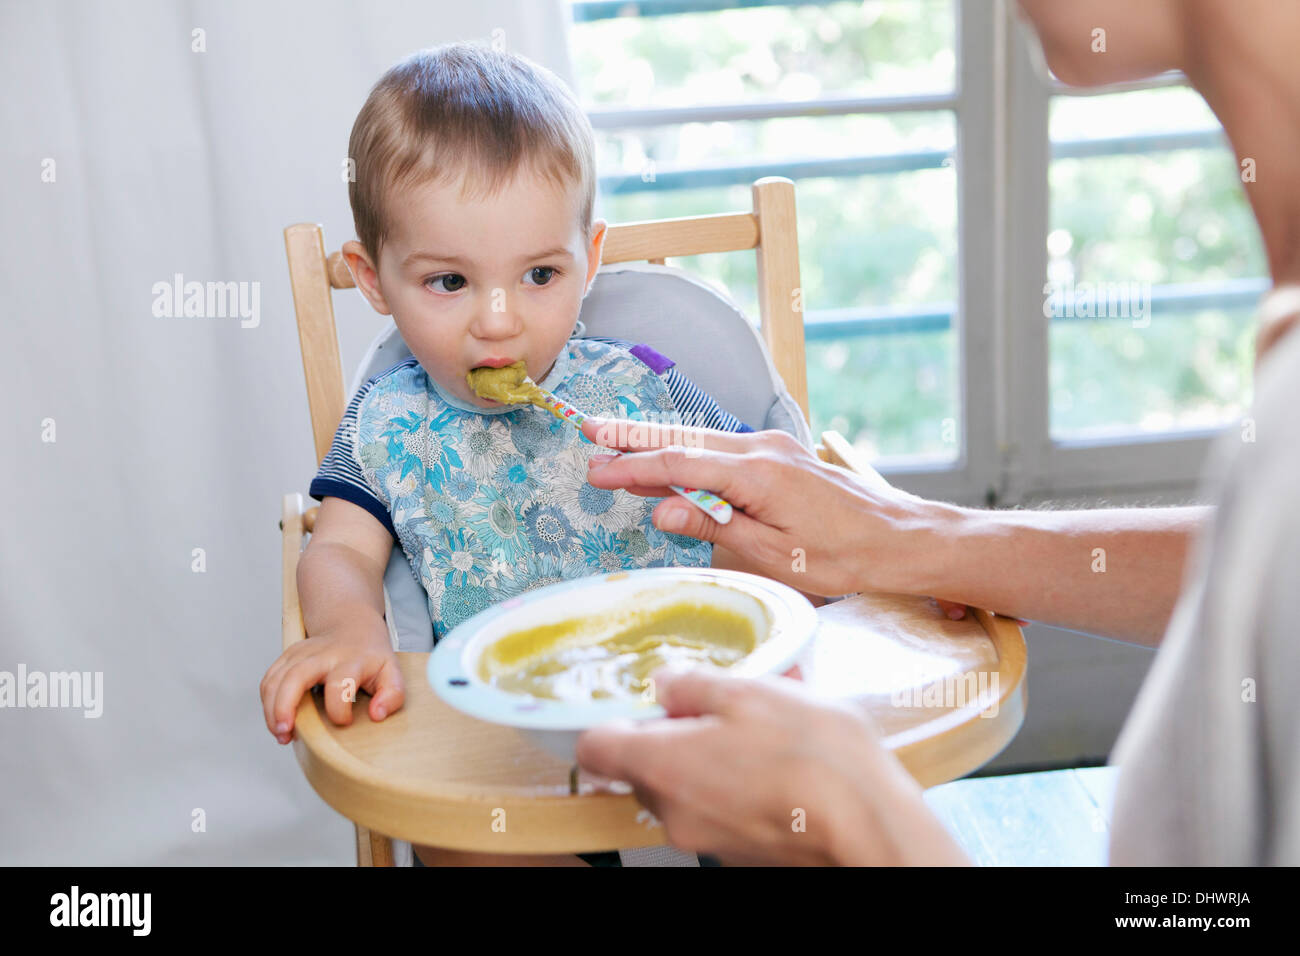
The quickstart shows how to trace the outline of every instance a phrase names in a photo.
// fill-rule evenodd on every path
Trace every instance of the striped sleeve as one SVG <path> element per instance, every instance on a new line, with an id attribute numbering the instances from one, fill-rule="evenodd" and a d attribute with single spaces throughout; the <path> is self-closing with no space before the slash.
<path id="1" fill-rule="evenodd" d="M 753 432 L 753 428 L 722 408 L 711 396 L 696 385 L 673 365 L 660 375 L 685 425 L 731 432 Z"/>
<path id="2" fill-rule="evenodd" d="M 366 381 L 359 389 L 347 406 L 334 437 L 331 446 L 309 488 L 309 496 L 321 502 L 326 496 L 340 498 L 360 507 L 375 517 L 396 540 L 397 536 L 387 505 L 376 495 L 362 472 L 357 446 L 358 436 L 357 418 L 360 407 L 376 382 L 396 369 L 408 363 L 404 362 Z"/>

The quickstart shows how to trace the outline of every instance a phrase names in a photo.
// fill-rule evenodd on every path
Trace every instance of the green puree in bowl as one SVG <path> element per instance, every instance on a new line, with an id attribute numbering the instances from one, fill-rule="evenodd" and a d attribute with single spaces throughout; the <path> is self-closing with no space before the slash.
<path id="1" fill-rule="evenodd" d="M 742 613 L 694 602 L 675 602 L 652 610 L 574 619 L 507 634 L 487 647 L 479 660 L 480 679 L 502 690 L 542 698 L 578 701 L 615 697 L 640 697 L 647 688 L 646 677 L 658 667 L 671 663 L 708 663 L 727 668 L 752 652 L 759 642 L 752 620 Z"/>

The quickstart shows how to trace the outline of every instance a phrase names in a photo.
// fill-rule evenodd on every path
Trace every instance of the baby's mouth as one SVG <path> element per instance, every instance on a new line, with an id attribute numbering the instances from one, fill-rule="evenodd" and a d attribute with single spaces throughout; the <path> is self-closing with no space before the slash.
<path id="1" fill-rule="evenodd" d="M 470 370 L 466 376 L 467 385 L 478 398 L 499 404 L 517 404 L 537 401 L 541 395 L 540 391 L 528 376 L 525 361 L 519 360 L 506 366 L 482 365 Z"/>
<path id="2" fill-rule="evenodd" d="M 505 404 L 495 398 L 489 397 L 478 392 L 474 387 L 473 383 L 477 377 L 473 374 L 479 370 L 496 369 L 504 368 L 514 364 L 520 360 L 512 358 L 490 358 L 482 361 L 469 369 L 465 380 L 470 384 L 471 394 L 480 402 L 492 405 L 500 405 Z"/>

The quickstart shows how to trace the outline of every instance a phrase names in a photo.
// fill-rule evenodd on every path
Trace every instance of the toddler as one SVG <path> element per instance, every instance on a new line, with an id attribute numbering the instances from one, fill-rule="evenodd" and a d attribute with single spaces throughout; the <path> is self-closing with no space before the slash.
<path id="1" fill-rule="evenodd" d="M 467 371 L 523 361 L 532 380 L 592 416 L 667 421 L 734 431 L 751 431 L 676 371 L 672 361 L 645 345 L 575 336 L 578 312 L 600 263 L 606 223 L 593 218 L 596 181 L 592 130 L 578 103 L 555 76 L 521 57 L 475 45 L 453 44 L 414 54 L 381 77 L 357 117 L 349 143 L 356 176 L 348 189 L 358 237 L 341 248 L 359 290 L 380 314 L 390 314 L 413 357 L 367 380 L 352 398 L 309 493 L 322 504 L 297 575 L 307 639 L 283 653 L 262 681 L 267 726 L 283 744 L 292 738 L 292 718 L 303 693 L 323 682 L 326 711 L 336 724 L 350 724 L 352 706 L 341 694 L 346 678 L 371 694 L 370 716 L 379 721 L 403 704 L 403 687 L 384 619 L 382 580 L 393 543 L 398 542 L 425 590 L 436 641 L 475 613 L 511 596 L 566 579 L 646 566 L 708 567 L 716 556 L 707 542 L 661 532 L 649 520 L 657 499 L 594 488 L 586 480 L 586 458 L 603 450 L 541 409 L 480 399 L 468 386 Z M 424 863 L 520 862 L 520 858 L 480 857 L 416 847 Z M 582 862 L 576 858 L 524 857 L 526 862 Z M 730 555 L 725 566 L 744 566 Z"/>

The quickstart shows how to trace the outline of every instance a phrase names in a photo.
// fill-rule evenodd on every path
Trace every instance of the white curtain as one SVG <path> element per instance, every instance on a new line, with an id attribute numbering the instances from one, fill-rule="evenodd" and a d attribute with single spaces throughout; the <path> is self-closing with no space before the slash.
<path id="1" fill-rule="evenodd" d="M 390 64 L 418 48 L 452 40 L 499 41 L 570 79 L 566 53 L 567 13 L 562 0 L 203 2 L 4 2 L 0 9 L 0 297 L 4 523 L 0 540 L 0 673 L 102 673 L 101 715 L 70 707 L 0 708 L 0 864 L 352 864 L 352 826 L 311 791 L 289 749 L 275 743 L 264 726 L 257 685 L 280 646 L 279 506 L 283 492 L 306 489 L 315 463 L 282 236 L 288 223 L 320 221 L 331 249 L 354 234 L 341 173 L 351 124 L 371 85 Z M 243 284 L 245 312 L 226 317 L 166 317 L 154 289 L 190 281 Z M 346 381 L 383 321 L 354 292 L 335 297 Z"/>

